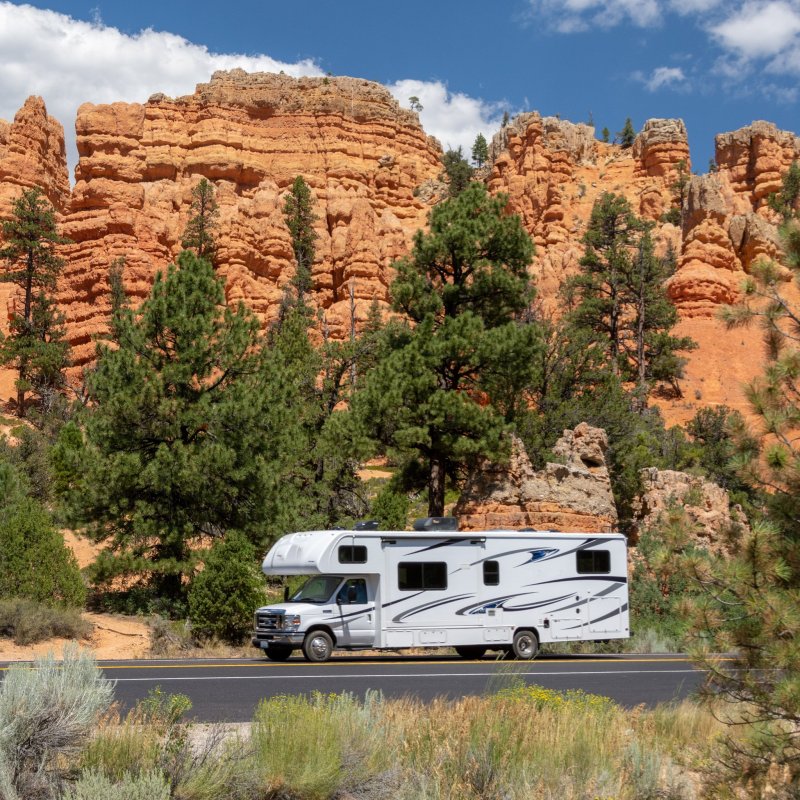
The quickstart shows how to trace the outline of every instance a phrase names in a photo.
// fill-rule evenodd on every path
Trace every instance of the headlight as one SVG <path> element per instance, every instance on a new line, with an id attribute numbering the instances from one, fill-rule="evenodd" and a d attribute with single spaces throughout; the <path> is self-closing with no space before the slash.
<path id="1" fill-rule="evenodd" d="M 284 620 L 284 628 L 295 628 L 299 626 L 301 622 L 301 618 L 298 614 L 293 616 L 287 616 Z"/>

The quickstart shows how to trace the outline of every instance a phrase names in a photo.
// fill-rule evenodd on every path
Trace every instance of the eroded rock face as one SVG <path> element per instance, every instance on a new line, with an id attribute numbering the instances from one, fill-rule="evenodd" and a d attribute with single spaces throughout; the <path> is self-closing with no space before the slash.
<path id="1" fill-rule="evenodd" d="M 749 528 L 746 517 L 740 506 L 731 504 L 727 491 L 716 484 L 699 477 L 676 471 L 649 468 L 641 471 L 643 493 L 634 508 L 636 528 L 641 531 L 658 524 L 671 506 L 677 506 L 683 508 L 694 527 L 696 544 L 718 554 L 726 554 L 730 544 L 740 537 Z"/>
<path id="2" fill-rule="evenodd" d="M 43 98 L 33 96 L 28 98 L 11 123 L 0 119 L 0 217 L 7 218 L 12 204 L 22 190 L 37 186 L 41 188 L 58 213 L 64 211 L 70 194 L 63 129 L 62 124 L 48 115 Z"/>
<path id="3" fill-rule="evenodd" d="M 543 471 L 535 471 L 520 440 L 513 438 L 511 458 L 507 465 L 485 464 L 470 477 L 454 510 L 462 530 L 477 530 L 530 528 L 568 532 L 605 532 L 613 530 L 617 523 L 617 514 L 605 459 L 608 443 L 605 432 L 582 423 L 572 431 L 566 431 L 554 448 L 554 452 L 564 463 L 548 463 Z"/>
<path id="4" fill-rule="evenodd" d="M 683 160 L 688 170 L 689 158 L 685 126 L 681 120 L 650 120 L 630 150 L 597 141 L 591 126 L 530 113 L 516 117 L 494 137 L 490 150 L 491 169 L 487 181 L 490 191 L 508 193 L 510 210 L 520 215 L 537 248 L 533 269 L 544 301 L 554 299 L 563 280 L 575 271 L 583 251 L 582 239 L 594 204 L 603 192 L 623 194 L 630 202 L 634 211 L 656 221 L 677 200 L 672 185 L 677 178 L 678 164 Z M 664 251 L 669 243 L 677 252 L 680 248 L 680 233 L 673 225 L 661 225 L 655 236 Z"/>
<path id="5" fill-rule="evenodd" d="M 69 198 L 70 190 L 65 149 L 63 128 L 60 123 L 48 115 L 44 101 L 39 97 L 29 97 L 10 123 L 0 119 L 0 219 L 9 219 L 13 204 L 24 190 L 39 186 L 58 214 L 64 210 Z M 7 332 L 8 317 L 14 309 L 18 291 L 13 284 L 0 283 L 0 308 L 3 316 L 0 320 L 0 331 Z"/>
<path id="6" fill-rule="evenodd" d="M 687 133 L 683 119 L 651 119 L 646 121 L 642 130 L 636 138 L 633 147 L 633 157 L 638 163 L 638 174 L 647 177 L 667 177 L 674 180 L 679 162 L 683 162 L 687 174 L 691 165 Z"/>
<path id="7" fill-rule="evenodd" d="M 282 211 L 285 194 L 296 176 L 302 174 L 312 191 L 317 222 L 316 262 L 313 267 L 314 303 L 323 310 L 330 335 L 341 338 L 349 334 L 351 281 L 357 321 L 365 319 L 373 299 L 386 304 L 391 262 L 407 251 L 413 233 L 423 225 L 436 194 L 427 195 L 418 188 L 438 178 L 441 171 L 439 144 L 421 129 L 416 113 L 401 109 L 385 88 L 371 82 L 348 78 L 297 78 L 235 70 L 215 73 L 209 83 L 199 85 L 193 95 L 175 99 L 156 94 L 145 104 L 84 105 L 79 109 L 76 127 L 80 158 L 65 232 L 75 243 L 65 252 L 69 261 L 59 299 L 66 316 L 75 362 L 86 363 L 94 353 L 93 337 L 104 330 L 109 309 L 108 266 L 118 257 L 126 258 L 125 286 L 135 299 L 145 297 L 155 274 L 175 257 L 189 215 L 192 189 L 202 177 L 214 183 L 220 210 L 217 267 L 225 279 L 228 300 L 244 300 L 264 321 L 274 317 L 293 268 L 291 242 Z"/>
<path id="8" fill-rule="evenodd" d="M 780 191 L 782 179 L 793 161 L 800 157 L 800 139 L 792 133 L 778 130 L 772 123 L 755 122 L 750 126 L 716 137 L 716 173 L 692 177 L 684 221 L 683 244 L 677 272 L 670 283 L 670 293 L 683 317 L 713 317 L 721 304 L 736 302 L 740 297 L 740 287 L 752 264 L 761 257 L 774 258 L 781 252 L 776 227 L 778 219 L 766 202 L 770 194 Z"/>

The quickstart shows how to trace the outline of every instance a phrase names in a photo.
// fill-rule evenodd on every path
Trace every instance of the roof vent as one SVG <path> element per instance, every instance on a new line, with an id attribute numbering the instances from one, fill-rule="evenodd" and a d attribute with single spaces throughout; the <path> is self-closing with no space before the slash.
<path id="1" fill-rule="evenodd" d="M 361 520 L 363 521 L 356 522 L 353 527 L 353 530 L 358 531 L 372 531 L 379 530 L 380 522 L 379 520 Z"/>
<path id="2" fill-rule="evenodd" d="M 415 520 L 412 528 L 416 531 L 458 531 L 458 521 L 456 517 L 428 517 Z"/>

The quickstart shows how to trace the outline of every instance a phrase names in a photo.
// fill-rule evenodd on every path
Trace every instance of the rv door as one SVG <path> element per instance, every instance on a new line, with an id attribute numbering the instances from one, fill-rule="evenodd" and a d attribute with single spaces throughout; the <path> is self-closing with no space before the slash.
<path id="1" fill-rule="evenodd" d="M 375 622 L 374 595 L 371 595 L 367 582 L 364 578 L 349 578 L 343 583 L 336 596 L 336 601 L 341 627 L 341 633 L 338 643 L 343 646 L 368 646 L 374 644 L 375 636 Z"/>

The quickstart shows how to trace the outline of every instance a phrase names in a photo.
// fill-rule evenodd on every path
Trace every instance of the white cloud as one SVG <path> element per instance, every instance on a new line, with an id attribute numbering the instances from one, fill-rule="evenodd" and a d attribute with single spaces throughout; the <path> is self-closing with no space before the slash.
<path id="1" fill-rule="evenodd" d="M 177 35 L 147 29 L 131 36 L 95 20 L 91 22 L 81 21 L 56 12 L 0 1 L 0 118 L 11 119 L 28 95 L 37 94 L 43 96 L 49 112 L 64 124 L 70 165 L 75 164 L 74 123 L 77 107 L 84 102 L 104 103 L 116 101 L 143 102 L 153 93 L 160 92 L 174 96 L 192 93 L 197 83 L 207 81 L 215 70 L 240 67 L 248 71 L 284 72 L 292 76 L 324 74 L 312 60 L 284 63 L 265 55 L 222 54 L 212 52 Z"/>
<path id="2" fill-rule="evenodd" d="M 11 120 L 28 95 L 42 95 L 50 113 L 64 125 L 70 168 L 76 163 L 74 124 L 77 108 L 81 103 L 142 102 L 158 91 L 174 97 L 192 93 L 197 83 L 208 81 L 215 70 L 240 67 L 248 71 L 284 72 L 293 76 L 325 74 L 312 59 L 287 64 L 265 55 L 214 53 L 175 34 L 147 29 L 131 36 L 102 23 L 96 12 L 91 21 L 83 21 L 55 12 L 0 0 L 0 117 Z M 425 109 L 420 114 L 422 125 L 446 147 L 461 147 L 468 158 L 477 132 L 489 137 L 500 125 L 501 106 L 459 93 L 450 93 L 443 83 L 435 81 L 401 80 L 388 87 L 402 106 L 408 107 L 408 97 L 417 96 Z M 596 0 L 569 0 L 575 4 Z"/>
<path id="3" fill-rule="evenodd" d="M 683 70 L 678 67 L 670 67 L 663 66 L 655 68 L 650 76 L 641 79 L 647 89 L 652 92 L 665 88 L 669 89 L 682 88 L 687 88 L 687 78 Z"/>
<path id="4" fill-rule="evenodd" d="M 775 75 L 800 76 L 800 0 L 528 0 L 529 12 L 527 22 L 534 20 L 559 33 L 568 34 L 613 27 L 627 23 L 644 28 L 654 27 L 676 16 L 688 19 L 717 46 L 706 63 L 710 73 L 731 86 L 753 76 L 759 70 Z M 676 68 L 659 67 L 648 76 L 639 70 L 632 76 L 653 91 L 667 87 L 689 89 L 689 80 Z M 768 95 L 786 102 L 800 94 L 793 86 L 779 87 L 775 84 L 767 84 L 759 77 L 756 81 Z"/>
<path id="5" fill-rule="evenodd" d="M 608 28 L 616 26 L 624 22 L 629 22 L 639 27 L 650 27 L 660 23 L 662 14 L 659 0 L 529 0 L 534 21 L 543 18 L 552 28 L 561 33 L 573 33 L 586 30 L 593 26 Z"/>
<path id="6" fill-rule="evenodd" d="M 462 147 L 465 157 L 470 158 L 471 148 L 478 133 L 482 133 L 490 142 L 492 133 L 501 126 L 502 106 L 497 103 L 489 103 L 461 93 L 450 93 L 445 84 L 439 81 L 425 81 L 406 79 L 388 85 L 388 89 L 402 106 L 410 108 L 409 97 L 417 97 L 423 108 L 419 115 L 426 132 L 436 137 L 445 149 Z"/>
<path id="7" fill-rule="evenodd" d="M 671 9 L 682 15 L 689 15 L 707 12 L 717 8 L 725 1 L 723 0 L 670 0 L 669 5 Z"/>
<path id="8" fill-rule="evenodd" d="M 714 38 L 727 50 L 732 51 L 745 58 L 751 59 L 775 56 L 797 41 L 800 33 L 800 12 L 795 4 L 776 0 L 769 2 L 747 2 L 737 11 L 721 22 L 711 26 L 709 30 Z"/>

